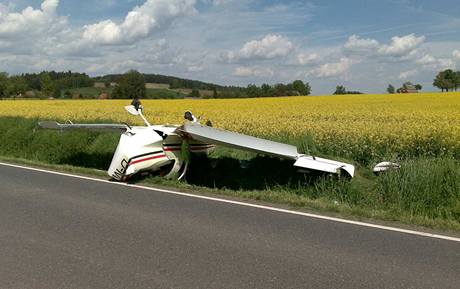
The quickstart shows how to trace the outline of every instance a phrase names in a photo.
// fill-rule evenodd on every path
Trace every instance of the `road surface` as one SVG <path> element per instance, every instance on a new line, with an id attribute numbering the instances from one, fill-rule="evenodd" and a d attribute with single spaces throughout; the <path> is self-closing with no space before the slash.
<path id="1" fill-rule="evenodd" d="M 460 242 L 420 236 L 249 207 L 113 184 L 0 165 L 0 288 L 17 289 L 38 288 L 248 288 L 460 288 Z"/>

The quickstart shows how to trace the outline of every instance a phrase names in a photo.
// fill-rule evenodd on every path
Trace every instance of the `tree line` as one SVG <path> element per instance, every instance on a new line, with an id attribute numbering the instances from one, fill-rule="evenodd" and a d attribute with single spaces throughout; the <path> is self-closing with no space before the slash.
<path id="1" fill-rule="evenodd" d="M 144 85 L 149 82 L 158 83 L 166 83 L 170 85 L 170 89 L 185 88 L 192 89 L 189 97 L 202 98 L 240 98 L 265 97 L 282 96 L 309 95 L 311 92 L 311 88 L 308 82 L 305 83 L 301 80 L 295 80 L 294 82 L 286 84 L 280 83 L 274 85 L 264 84 L 258 86 L 254 84 L 250 84 L 246 87 L 230 86 L 223 86 L 201 82 L 202 81 L 187 80 L 174 77 L 152 74 L 143 74 L 134 70 L 132 70 L 122 75 L 111 75 L 97 79 L 100 81 L 104 80 L 104 82 L 111 81 L 118 83 L 111 95 L 114 98 L 130 98 L 136 94 L 142 97 L 146 95 Z M 201 96 L 199 90 L 213 90 L 212 96 Z"/>
<path id="2" fill-rule="evenodd" d="M 246 87 L 231 86 L 227 86 L 222 89 L 224 90 L 217 91 L 214 87 L 212 96 L 201 96 L 198 89 L 193 89 L 189 96 L 197 98 L 201 97 L 204 98 L 245 98 L 268 97 L 293 96 L 305 96 L 311 94 L 311 87 L 309 83 L 301 80 L 296 80 L 291 83 L 286 84 L 280 83 L 273 85 L 267 84 L 265 83 L 259 86 L 254 84 L 250 84 Z"/>
<path id="3" fill-rule="evenodd" d="M 68 89 L 93 86 L 94 80 L 84 73 L 77 73 L 70 71 L 65 72 L 45 71 L 38 73 L 28 73 L 10 76 L 4 72 L 0 73 L 0 97 L 7 97 L 24 95 L 27 91 L 32 90 L 39 91 L 41 95 L 38 96 L 51 97 L 60 97 L 61 89 Z"/>
<path id="4" fill-rule="evenodd" d="M 217 87 L 212 88 L 213 92 L 212 96 L 207 96 L 202 98 L 233 98 L 285 96 L 304 95 L 309 95 L 311 92 L 311 88 L 308 82 L 305 83 L 300 80 L 295 80 L 294 82 L 286 84 L 279 83 L 275 85 L 263 84 L 259 86 L 251 84 L 246 87 L 220 87 L 224 89 L 217 91 Z M 146 94 L 145 84 L 147 79 L 146 75 L 134 70 L 131 70 L 115 79 L 117 84 L 113 90 L 112 94 L 112 98 L 145 98 Z M 194 86 L 189 96 L 198 98 L 202 97 L 199 92 L 199 88 L 195 87 Z"/>
<path id="5" fill-rule="evenodd" d="M 338 95 L 355 94 L 363 94 L 362 92 L 358 91 L 349 91 L 342 85 L 338 85 L 337 87 L 336 85 L 336 89 L 333 94 L 334 95 Z"/>
<path id="6" fill-rule="evenodd" d="M 190 97 L 201 98 L 236 98 L 290 96 L 311 94 L 311 87 L 309 83 L 301 80 L 297 80 L 287 84 L 280 83 L 272 85 L 266 83 L 261 85 L 250 84 L 246 87 L 234 86 L 225 86 L 209 83 L 156 74 L 145 74 L 132 70 L 124 74 L 112 74 L 93 78 L 84 73 L 73 72 L 69 70 L 68 72 L 45 71 L 38 73 L 26 73 L 18 75 L 10 75 L 0 71 L 0 97 L 12 97 L 24 95 L 27 91 L 34 90 L 34 97 L 61 97 L 61 90 L 66 89 L 65 97 L 71 97 L 69 89 L 87 87 L 92 87 L 95 81 L 104 82 L 108 88 L 111 82 L 117 83 L 112 92 L 112 98 L 131 98 L 135 96 L 146 97 L 145 83 L 162 83 L 169 84 L 170 89 L 184 88 L 191 89 Z M 446 69 L 438 73 L 433 81 L 433 86 L 437 87 L 443 91 L 456 91 L 460 86 L 460 71 L 455 71 L 451 69 Z M 407 92 L 411 89 L 422 90 L 422 85 L 405 82 L 399 89 L 390 84 L 387 88 L 388 93 L 394 93 Z M 342 85 L 338 85 L 333 94 L 360 94 L 360 91 L 349 91 Z M 211 90 L 213 94 L 200 95 L 200 90 Z"/>
<path id="7" fill-rule="evenodd" d="M 209 83 L 204 82 L 196 80 L 185 79 L 172 76 L 163 75 L 155 74 L 142 74 L 145 82 L 148 83 L 157 83 L 168 84 L 171 89 L 183 88 L 194 89 L 211 90 L 215 89 L 218 90 L 222 90 L 226 88 L 225 86 Z M 108 74 L 110 75 L 101 76 L 93 78 L 96 82 L 118 82 L 123 78 L 124 74 Z M 134 69 L 130 71 L 135 71 Z"/>
<path id="8" fill-rule="evenodd" d="M 234 98 L 247 97 L 251 98 L 256 97 L 267 97 L 290 96 L 305 96 L 311 94 L 311 87 L 309 83 L 301 80 L 296 80 L 291 83 L 286 84 L 280 83 L 274 85 L 270 85 L 265 83 L 259 86 L 254 84 L 250 84 L 245 88 L 235 88 L 232 90 L 225 90 L 218 93 L 217 97 L 222 98 Z"/>

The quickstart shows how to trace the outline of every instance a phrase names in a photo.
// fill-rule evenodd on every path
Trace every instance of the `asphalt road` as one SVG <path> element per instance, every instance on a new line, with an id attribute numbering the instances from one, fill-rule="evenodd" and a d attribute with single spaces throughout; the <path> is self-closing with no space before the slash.
<path id="1" fill-rule="evenodd" d="M 424 237 L 248 207 L 93 181 L 4 166 L 0 164 L 0 288 L 60 288 L 301 288 L 460 288 L 460 242 Z"/>

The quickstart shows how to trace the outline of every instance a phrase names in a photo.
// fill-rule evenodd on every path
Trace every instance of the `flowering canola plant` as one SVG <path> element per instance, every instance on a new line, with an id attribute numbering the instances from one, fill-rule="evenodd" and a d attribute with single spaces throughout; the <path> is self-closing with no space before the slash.
<path id="1" fill-rule="evenodd" d="M 371 159 L 378 156 L 395 154 L 399 156 L 428 155 L 432 156 L 452 155 L 460 159 L 460 93 L 387 94 L 333 96 L 285 97 L 275 98 L 184 100 L 142 100 L 147 119 L 156 124 L 170 123 L 179 124 L 183 122 L 183 113 L 189 109 L 197 116 L 212 120 L 214 126 L 247 134 L 286 141 L 286 137 L 293 142 L 300 140 L 306 135 L 313 136 L 317 148 L 322 152 L 362 159 Z M 124 107 L 130 100 L 2 100 L 0 104 L 0 116 L 17 116 L 42 119 L 68 120 L 86 122 L 108 121 L 141 124 L 140 119 L 125 112 Z"/>

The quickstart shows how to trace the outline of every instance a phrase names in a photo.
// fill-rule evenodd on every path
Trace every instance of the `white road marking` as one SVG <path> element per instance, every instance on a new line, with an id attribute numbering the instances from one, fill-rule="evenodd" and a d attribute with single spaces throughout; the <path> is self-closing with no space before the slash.
<path id="1" fill-rule="evenodd" d="M 355 225 L 390 231 L 420 236 L 453 241 L 460 242 L 460 238 L 443 235 L 424 232 L 394 227 L 374 224 L 365 222 L 349 220 L 340 218 L 332 217 L 309 213 L 284 209 L 268 206 L 260 205 L 237 201 L 187 193 L 157 188 L 111 181 L 102 179 L 65 173 L 30 167 L 0 162 L 0 165 L 24 169 L 41 172 L 76 178 L 118 185 L 148 190 L 189 197 L 202 199 L 225 203 L 261 209 L 284 213 L 319 219 Z"/>

